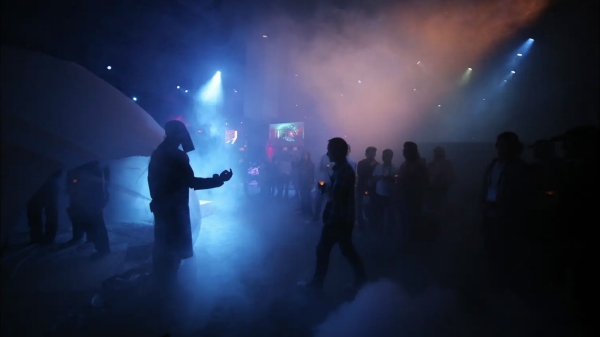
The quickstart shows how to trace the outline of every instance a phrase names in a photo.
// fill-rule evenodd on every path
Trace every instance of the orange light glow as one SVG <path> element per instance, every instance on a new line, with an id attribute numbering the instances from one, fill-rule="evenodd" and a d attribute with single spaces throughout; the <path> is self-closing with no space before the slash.
<path id="1" fill-rule="evenodd" d="M 555 192 L 554 191 L 548 191 L 545 193 L 549 196 L 551 196 L 555 195 Z"/>
<path id="2" fill-rule="evenodd" d="M 324 181 L 320 181 L 319 184 L 321 186 L 322 186 L 326 183 Z"/>

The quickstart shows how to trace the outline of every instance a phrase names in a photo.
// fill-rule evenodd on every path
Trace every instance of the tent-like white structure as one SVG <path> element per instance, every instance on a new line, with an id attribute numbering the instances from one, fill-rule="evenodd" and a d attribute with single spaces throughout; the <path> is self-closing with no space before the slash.
<path id="1" fill-rule="evenodd" d="M 152 216 L 149 210 L 149 198 L 146 170 L 150 154 L 163 139 L 164 130 L 137 104 L 118 90 L 77 64 L 56 59 L 46 55 L 3 45 L 1 49 L 1 197 L 1 240 L 4 247 L 11 231 L 24 214 L 28 200 L 47 178 L 58 168 L 70 169 L 95 159 L 111 166 L 111 200 L 106 210 L 107 222 L 152 224 Z M 191 193 L 191 205 L 194 218 L 200 214 L 198 202 L 195 193 Z"/>

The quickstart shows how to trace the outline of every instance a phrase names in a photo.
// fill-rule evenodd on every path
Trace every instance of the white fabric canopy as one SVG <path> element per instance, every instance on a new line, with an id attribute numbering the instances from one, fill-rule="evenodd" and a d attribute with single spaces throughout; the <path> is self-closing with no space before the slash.
<path id="1" fill-rule="evenodd" d="M 106 162 L 134 156 L 149 156 L 163 138 L 164 130 L 137 104 L 118 90 L 77 64 L 59 60 L 43 54 L 2 46 L 1 51 L 1 183 L 1 213 L 2 244 L 4 245 L 11 229 L 25 209 L 28 200 L 56 168 L 70 169 L 93 160 Z"/>

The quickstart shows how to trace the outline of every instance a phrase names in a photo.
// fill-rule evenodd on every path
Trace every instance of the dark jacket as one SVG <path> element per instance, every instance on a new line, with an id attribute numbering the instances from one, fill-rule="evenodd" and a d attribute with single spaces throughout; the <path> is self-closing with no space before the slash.
<path id="1" fill-rule="evenodd" d="M 170 147 L 163 142 L 152 154 L 148 169 L 148 177 L 149 189 L 152 200 L 150 207 L 155 216 L 155 249 L 162 253 L 174 254 L 183 259 L 193 256 L 191 225 L 189 207 L 189 189 L 197 190 L 215 188 L 223 185 L 223 181 L 216 175 L 211 178 L 199 178 L 195 177 L 187 154 L 181 150 Z"/>
<path id="2" fill-rule="evenodd" d="M 354 170 L 350 164 L 344 162 L 333 166 L 331 178 L 331 184 L 328 191 L 328 198 L 323 215 L 323 221 L 325 225 L 343 226 L 351 228 L 354 224 L 355 220 L 355 203 L 354 188 L 356 179 Z"/>
<path id="3" fill-rule="evenodd" d="M 532 191 L 532 182 L 529 168 L 526 163 L 519 159 L 506 162 L 498 180 L 498 186 L 495 205 L 497 211 L 505 214 L 524 211 L 531 201 Z M 488 191 L 491 181 L 492 170 L 498 159 L 494 159 L 487 167 L 485 172 L 481 200 L 486 203 Z"/>
<path id="4" fill-rule="evenodd" d="M 83 165 L 67 172 L 66 176 L 67 184 L 67 190 L 70 200 L 70 206 L 75 208 L 84 209 L 92 209 L 103 208 L 108 202 L 108 178 L 110 174 L 108 167 L 102 168 L 99 162 L 95 161 Z"/>

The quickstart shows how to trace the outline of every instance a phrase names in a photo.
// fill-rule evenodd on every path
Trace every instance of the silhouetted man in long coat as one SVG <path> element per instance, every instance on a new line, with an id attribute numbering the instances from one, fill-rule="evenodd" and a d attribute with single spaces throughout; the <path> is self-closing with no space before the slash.
<path id="1" fill-rule="evenodd" d="M 216 188 L 221 186 L 232 177 L 232 171 L 223 171 L 220 175 L 214 174 L 212 178 L 195 178 L 187 153 L 195 149 L 190 136 L 184 124 L 176 119 L 165 123 L 165 139 L 152 154 L 148 170 L 148 178 L 150 194 L 152 199 L 150 206 L 155 218 L 154 234 L 155 238 L 153 257 L 154 271 L 159 288 L 164 288 L 174 284 L 181 261 L 193 256 L 192 238 L 189 205 L 189 189 L 195 190 Z"/>

